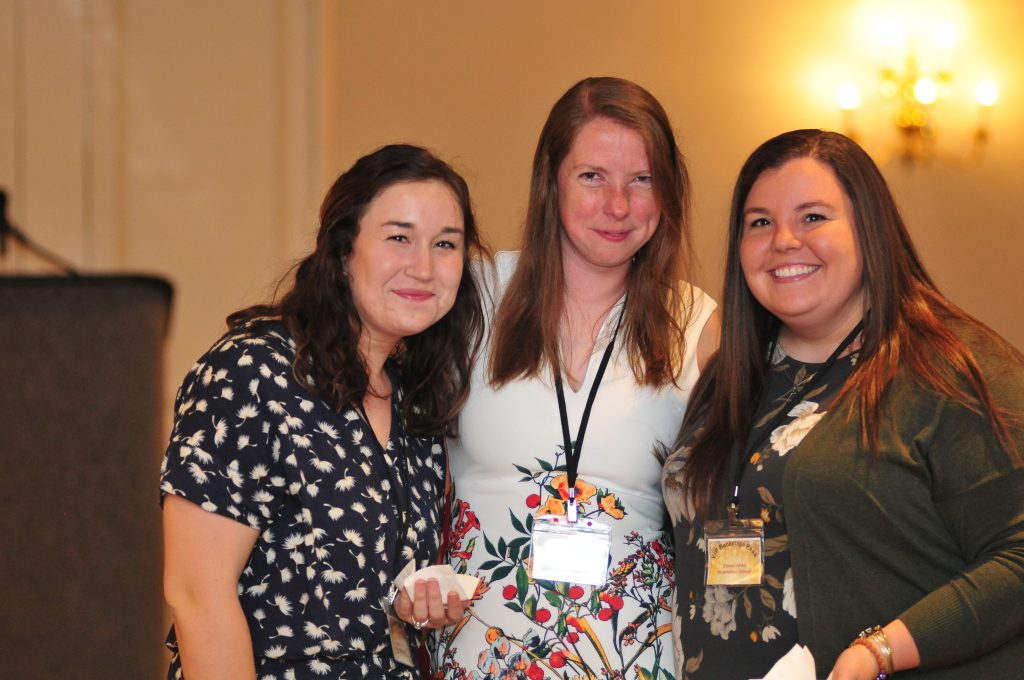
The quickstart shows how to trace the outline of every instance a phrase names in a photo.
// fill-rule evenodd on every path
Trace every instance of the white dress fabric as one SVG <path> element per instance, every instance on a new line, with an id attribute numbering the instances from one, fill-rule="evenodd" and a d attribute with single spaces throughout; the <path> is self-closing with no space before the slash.
<path id="1" fill-rule="evenodd" d="M 471 395 L 460 419 L 461 439 L 449 442 L 454 488 L 449 559 L 457 571 L 481 576 L 486 591 L 474 602 L 470 616 L 458 625 L 434 633 L 429 644 L 433 669 L 446 678 L 673 678 L 674 656 L 671 628 L 674 559 L 664 540 L 666 521 L 660 486 L 661 466 L 654 452 L 658 445 L 671 446 L 680 425 L 690 392 L 698 374 L 695 353 L 698 338 L 716 303 L 694 286 L 694 311 L 685 335 L 687 352 L 679 385 L 656 389 L 637 385 L 619 342 L 615 347 L 592 408 L 576 482 L 580 516 L 604 521 L 612 527 L 612 556 L 608 582 L 602 587 L 530 580 L 528 575 L 529 533 L 534 517 L 549 513 L 564 514 L 566 491 L 565 460 L 557 400 L 550 377 L 516 381 L 494 391 L 485 380 L 489 358 L 485 352 L 475 366 Z M 582 414 L 604 351 L 623 308 L 621 300 L 608 316 L 594 349 L 581 390 L 565 390 L 571 437 L 575 442 Z M 496 256 L 491 305 L 497 304 L 514 270 L 518 253 L 504 252 Z"/>

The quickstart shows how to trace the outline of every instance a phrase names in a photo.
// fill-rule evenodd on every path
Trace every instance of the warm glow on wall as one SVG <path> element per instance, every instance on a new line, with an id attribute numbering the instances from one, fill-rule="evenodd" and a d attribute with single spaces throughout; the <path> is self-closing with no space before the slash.
<path id="1" fill-rule="evenodd" d="M 989 138 L 990 111 L 998 99 L 998 87 L 991 79 L 977 82 L 973 93 L 957 86 L 969 87 L 962 62 L 962 27 L 971 23 L 963 7 L 953 3 L 934 0 L 926 3 L 914 2 L 866 4 L 861 14 L 860 39 L 868 44 L 879 65 L 873 77 L 863 78 L 866 91 L 853 82 L 843 83 L 838 89 L 836 102 L 841 112 L 846 134 L 859 138 L 863 136 L 856 123 L 868 113 L 884 108 L 898 130 L 896 147 L 877 155 L 887 158 L 894 155 L 911 164 L 940 160 L 963 166 L 979 162 Z M 954 153 L 946 148 L 951 131 L 965 127 L 970 128 L 969 150 Z M 950 112 L 955 106 L 974 106 L 973 119 L 965 123 Z"/>

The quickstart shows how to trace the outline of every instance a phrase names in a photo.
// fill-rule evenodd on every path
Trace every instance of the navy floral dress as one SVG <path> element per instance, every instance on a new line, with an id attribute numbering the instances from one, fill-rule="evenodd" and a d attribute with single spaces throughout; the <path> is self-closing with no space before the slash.
<path id="1" fill-rule="evenodd" d="M 799 362 L 777 350 L 767 377 L 765 396 L 757 411 L 750 439 L 755 445 L 750 449 L 740 488 L 739 517 L 759 518 L 764 522 L 765 577 L 763 586 L 708 586 L 704 584 L 706 545 L 702 523 L 690 520 L 679 490 L 678 480 L 689 449 L 685 447 L 673 453 L 666 462 L 663 475 L 665 499 L 673 525 L 676 550 L 677 613 L 674 626 L 683 646 L 682 675 L 683 680 L 744 680 L 763 677 L 779 659 L 797 643 L 797 614 L 782 492 L 783 475 L 789 454 L 827 413 L 824 408 L 839 391 L 857 363 L 858 352 L 838 359 L 821 381 L 795 405 L 791 403 L 804 386 L 812 382 L 824 365 Z M 766 431 L 778 413 L 788 408 L 786 416 L 771 432 Z M 727 516 L 723 505 L 721 517 Z"/>
<path id="2" fill-rule="evenodd" d="M 291 368 L 296 349 L 286 329 L 277 322 L 249 325 L 225 334 L 191 369 L 178 392 L 173 430 L 161 471 L 160 498 L 172 493 L 260 532 L 238 585 L 239 598 L 251 632 L 259 680 L 319 680 L 341 678 L 413 678 L 413 672 L 393 660 L 387 622 L 379 603 L 394 574 L 413 558 L 419 568 L 435 560 L 439 542 L 440 506 L 444 491 L 445 459 L 440 440 L 407 436 L 397 408 L 401 395 L 395 390 L 391 437 L 384 452 L 375 445 L 372 430 L 354 407 L 336 412 L 297 383 Z M 173 656 L 168 678 L 182 678 L 173 627 L 167 640 Z M 409 512 L 404 525 L 394 498 L 407 495 Z"/>

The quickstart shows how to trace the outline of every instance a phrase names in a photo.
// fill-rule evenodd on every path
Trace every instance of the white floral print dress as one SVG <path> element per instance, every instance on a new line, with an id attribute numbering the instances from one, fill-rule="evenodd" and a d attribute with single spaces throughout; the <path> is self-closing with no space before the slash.
<path id="1" fill-rule="evenodd" d="M 434 669 L 445 678 L 497 678 L 540 680 L 544 678 L 636 678 L 665 680 L 673 677 L 673 647 L 671 635 L 672 553 L 663 540 L 666 522 L 660 487 L 661 466 L 653 451 L 658 444 L 669 446 L 676 435 L 697 370 L 693 347 L 715 304 L 695 288 L 696 308 L 686 339 L 689 354 L 678 386 L 658 390 L 636 386 L 624 352 L 615 350 L 597 394 L 583 448 L 576 487 L 581 516 L 602 520 L 613 528 L 610 579 L 604 587 L 531 580 L 528 569 L 530 531 L 535 516 L 564 513 L 567 488 L 561 427 L 556 396 L 550 380 L 518 380 L 495 391 L 486 381 L 486 355 L 477 362 L 470 397 L 460 421 L 462 437 L 450 445 L 455 504 L 452 511 L 450 561 L 458 571 L 482 577 L 482 590 L 469 615 L 457 625 L 434 634 L 429 642 Z M 574 437 L 601 357 L 621 311 L 621 304 L 609 314 L 580 391 L 565 390 L 570 428 Z M 515 253 L 500 253 L 497 258 L 498 296 L 515 267 Z"/>

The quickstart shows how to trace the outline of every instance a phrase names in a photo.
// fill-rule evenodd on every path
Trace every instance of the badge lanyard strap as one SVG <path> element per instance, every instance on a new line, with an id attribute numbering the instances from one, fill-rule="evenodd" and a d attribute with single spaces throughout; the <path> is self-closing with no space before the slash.
<path id="1" fill-rule="evenodd" d="M 574 447 L 570 436 L 567 409 L 559 367 L 554 367 L 554 380 L 559 409 L 563 439 L 563 445 L 566 456 L 567 483 L 568 489 L 567 518 L 570 523 L 575 523 L 578 517 L 575 496 L 575 485 L 584 437 L 594 401 L 612 353 L 625 311 L 624 305 L 613 334 L 604 352 L 583 412 Z"/>
<path id="2" fill-rule="evenodd" d="M 402 544 L 406 536 L 408 521 L 409 503 L 408 492 L 404 484 L 399 462 L 396 456 L 392 465 L 387 463 L 384 447 L 377 438 L 364 407 L 360 402 L 355 407 L 370 430 L 370 441 L 385 467 L 392 489 L 400 520 L 398 533 L 391 565 L 391 574 L 392 580 L 399 570 L 399 561 L 401 554 Z M 400 416 L 394 402 L 390 406 L 393 419 Z M 393 599 L 393 594 L 389 592 L 389 597 Z M 396 588 L 394 594 L 398 594 Z"/>
<path id="3" fill-rule="evenodd" d="M 762 431 L 770 435 L 774 430 L 789 413 L 791 404 L 799 404 L 804 397 L 823 379 L 838 359 L 852 344 L 863 328 L 863 318 L 856 325 L 852 330 L 833 352 L 822 367 L 794 396 L 787 400 L 785 404 L 776 415 Z M 754 446 L 748 445 L 746 454 L 736 461 L 737 467 L 734 477 L 732 500 L 728 509 L 730 521 L 735 523 L 739 505 L 741 482 L 750 458 L 750 450 Z M 774 355 L 777 341 L 777 336 L 770 346 L 769 355 L 769 362 Z"/>

